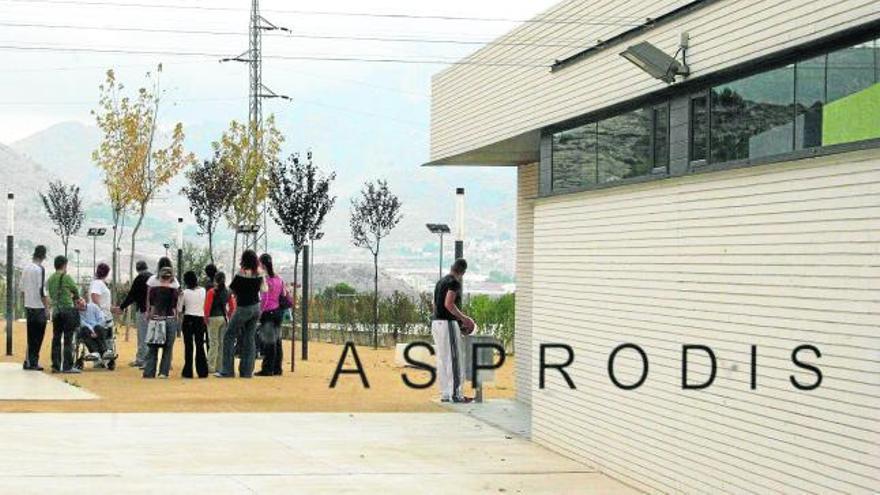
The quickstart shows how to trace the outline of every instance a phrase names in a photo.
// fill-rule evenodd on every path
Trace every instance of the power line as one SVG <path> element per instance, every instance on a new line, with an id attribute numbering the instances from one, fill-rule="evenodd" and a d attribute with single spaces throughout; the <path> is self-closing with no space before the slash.
<path id="1" fill-rule="evenodd" d="M 583 44 L 553 43 L 546 43 L 514 40 L 468 40 L 433 38 L 395 37 L 364 35 L 343 35 L 290 33 L 288 34 L 275 34 L 271 37 L 330 40 L 363 41 L 397 43 L 438 44 L 444 44 L 510 46 L 522 46 L 560 48 L 582 48 Z M 132 32 L 140 32 L 160 34 L 177 34 L 223 36 L 243 36 L 242 32 L 228 31 L 134 27 L 112 26 L 92 26 L 61 24 L 0 22 L 0 26 L 73 30 Z"/>
<path id="2" fill-rule="evenodd" d="M 433 59 L 405 59 L 393 57 L 380 57 L 368 58 L 360 56 L 345 56 L 279 55 L 264 55 L 263 58 L 279 60 L 296 60 L 342 62 L 383 63 L 415 64 L 426 65 L 465 65 L 495 67 L 550 68 L 550 64 L 534 64 L 510 61 L 493 61 L 486 59 L 441 60 Z M 199 52 L 192 52 L 165 50 L 139 50 L 107 48 L 28 46 L 2 44 L 0 50 L 40 51 L 82 53 L 176 56 L 189 57 L 200 57 L 220 59 L 226 57 L 226 54 Z"/>
<path id="3" fill-rule="evenodd" d="M 568 18 L 536 18 L 528 19 L 442 15 L 430 15 L 399 13 L 380 13 L 364 12 L 275 9 L 263 9 L 267 12 L 290 14 L 322 16 L 357 17 L 384 18 L 410 20 L 430 20 L 515 23 L 550 24 L 634 26 L 643 23 L 646 19 L 629 16 L 619 16 L 585 17 L 577 20 Z M 7 2 L 30 4 L 38 3 L 98 6 L 110 6 L 132 8 L 171 9 L 204 11 L 241 12 L 242 9 L 233 7 L 211 6 L 155 4 L 147 4 L 134 2 L 74 0 L 0 0 Z"/>

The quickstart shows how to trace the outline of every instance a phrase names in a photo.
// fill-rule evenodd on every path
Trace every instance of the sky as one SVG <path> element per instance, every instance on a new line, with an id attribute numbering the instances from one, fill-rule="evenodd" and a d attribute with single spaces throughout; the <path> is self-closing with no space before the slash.
<path id="1" fill-rule="evenodd" d="M 405 211 L 412 232 L 426 221 L 453 223 L 453 208 L 433 213 L 431 195 L 440 190 L 451 198 L 455 187 L 479 189 L 469 202 L 468 216 L 481 215 L 481 200 L 501 202 L 503 231 L 512 232 L 516 172 L 511 168 L 419 168 L 429 159 L 430 77 L 449 65 L 438 63 L 374 63 L 359 61 L 302 60 L 295 57 L 393 59 L 437 62 L 458 60 L 518 25 L 518 19 L 529 19 L 555 4 L 558 0 L 449 0 L 430 2 L 405 0 L 304 0 L 298 1 L 262 0 L 261 7 L 264 19 L 293 33 L 272 32 L 263 36 L 263 83 L 274 92 L 292 97 L 293 101 L 264 101 L 264 115 L 273 114 L 286 140 L 282 154 L 311 150 L 322 169 L 338 171 L 334 191 L 341 199 L 328 221 L 338 227 L 324 238 L 333 245 L 348 246 L 347 224 L 348 198 L 355 195 L 365 181 L 385 177 L 407 206 L 421 204 L 421 209 Z M 237 56 L 248 48 L 249 0 L 0 0 L 0 53 L 4 65 L 0 77 L 0 142 L 10 144 L 59 122 L 76 121 L 93 126 L 92 110 L 107 68 L 114 68 L 117 78 L 132 89 L 145 83 L 144 74 L 162 63 L 163 102 L 159 117 L 161 127 L 169 128 L 177 121 L 184 123 L 188 148 L 202 158 L 210 157 L 210 145 L 233 119 L 247 121 L 248 68 L 244 63 L 220 63 L 219 58 Z M 339 37 L 450 40 L 467 43 L 394 42 L 329 38 Z M 198 53 L 204 56 L 85 52 L 77 49 Z M 172 219 L 181 214 L 180 208 L 156 205 L 151 211 Z M 493 18 L 489 21 L 412 18 L 412 16 Z M 375 14 L 403 14 L 411 17 L 380 17 Z M 434 242 L 431 234 L 421 232 L 425 242 Z"/>
<path id="2" fill-rule="evenodd" d="M 0 0 L 0 44 L 4 68 L 0 81 L 0 142 L 10 143 L 58 122 L 74 120 L 92 124 L 90 112 L 106 67 L 114 67 L 121 78 L 133 86 L 143 80 L 143 74 L 160 62 L 164 64 L 163 85 L 167 92 L 163 117 L 192 125 L 246 118 L 248 71 L 243 63 L 219 63 L 217 55 L 235 56 L 246 50 L 250 1 L 206 0 L 171 2 L 140 0 Z M 372 135 L 356 130 L 362 126 L 387 128 L 407 138 L 425 140 L 428 134 L 430 77 L 445 66 L 436 64 L 409 64 L 265 59 L 263 82 L 276 93 L 291 95 L 295 102 L 266 102 L 265 113 L 274 113 L 289 134 L 309 136 L 310 132 L 352 132 L 351 145 Z M 516 23 L 321 15 L 313 13 L 380 13 L 526 19 L 551 6 L 555 0 L 503 1 L 499 0 L 423 2 L 389 0 L 371 1 L 332 0 L 287 2 L 279 0 L 262 0 L 263 16 L 275 25 L 288 28 L 296 36 L 342 36 L 486 41 L 511 29 Z M 455 60 L 475 50 L 479 45 L 324 39 L 285 36 L 282 32 L 264 36 L 263 56 L 341 57 Z M 205 57 L 20 50 L 11 47 L 85 48 L 206 53 Z M 130 31 L 130 29 L 198 31 L 202 34 Z M 135 4 L 143 7 L 123 7 L 106 3 Z M 176 6 L 147 8 L 142 5 Z"/>

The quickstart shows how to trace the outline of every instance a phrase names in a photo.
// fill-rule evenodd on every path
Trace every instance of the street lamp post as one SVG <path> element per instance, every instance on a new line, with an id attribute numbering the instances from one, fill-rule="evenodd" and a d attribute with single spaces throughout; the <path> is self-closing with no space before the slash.
<path id="1" fill-rule="evenodd" d="M 165 250 L 165 256 L 167 259 L 168 255 L 168 251 L 171 245 L 171 244 L 167 242 L 163 244 L 163 246 Z"/>
<path id="2" fill-rule="evenodd" d="M 7 266 L 6 283 L 7 287 L 6 298 L 6 356 L 12 356 L 12 339 L 14 315 L 14 271 L 13 267 L 14 263 L 14 193 L 9 192 L 7 198 L 7 237 L 6 241 L 7 249 L 7 256 L 6 260 Z"/>
<path id="3" fill-rule="evenodd" d="M 177 226 L 177 277 L 178 281 L 182 281 L 182 274 L 183 266 L 182 268 L 183 256 L 183 218 L 179 216 Z"/>
<path id="4" fill-rule="evenodd" d="M 80 271 L 80 253 L 81 253 L 80 249 L 75 249 L 74 251 L 76 255 L 77 276 L 77 284 L 78 286 L 81 282 Z"/>
<path id="5" fill-rule="evenodd" d="M 96 241 L 98 237 L 103 237 L 106 233 L 106 228 L 100 228 L 92 227 L 87 232 L 87 237 L 91 237 L 93 240 L 93 263 L 92 268 L 93 270 L 97 267 L 96 258 Z"/>
<path id="6" fill-rule="evenodd" d="M 452 233 L 450 227 L 446 224 L 429 224 L 431 223 L 425 225 L 431 233 L 435 234 L 439 234 L 440 240 L 439 267 L 438 275 L 438 279 L 443 277 L 443 259 L 444 243 L 443 241 L 445 233 L 446 234 Z"/>
<path id="7" fill-rule="evenodd" d="M 460 259 L 464 257 L 464 253 L 463 248 L 465 232 L 464 221 L 464 207 L 465 209 L 464 196 L 465 192 L 464 188 L 456 188 L 456 229 L 455 252 L 455 258 Z"/>
<path id="8" fill-rule="evenodd" d="M 313 268 L 314 267 L 315 249 L 315 242 L 322 239 L 324 235 L 323 231 L 316 233 L 314 238 L 311 239 L 311 245 L 310 262 Z M 313 288 L 313 284 L 314 276 L 310 280 L 309 291 L 312 292 Z"/>

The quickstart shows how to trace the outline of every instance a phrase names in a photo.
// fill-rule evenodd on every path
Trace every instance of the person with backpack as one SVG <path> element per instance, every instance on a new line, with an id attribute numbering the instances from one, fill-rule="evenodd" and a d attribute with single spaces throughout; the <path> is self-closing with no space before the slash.
<path id="1" fill-rule="evenodd" d="M 228 322 L 235 310 L 236 306 L 235 298 L 226 285 L 226 276 L 224 272 L 218 272 L 213 277 L 213 287 L 207 290 L 204 308 L 204 315 L 208 336 L 207 342 L 208 348 L 207 360 L 210 372 L 216 372 L 222 369 L 223 349 L 223 342 Z"/>
<path id="2" fill-rule="evenodd" d="M 285 310 L 291 306 L 283 279 L 275 273 L 271 256 L 267 253 L 260 256 L 260 262 L 264 271 L 267 290 L 261 294 L 261 315 L 258 333 L 261 339 L 263 356 L 261 370 L 257 376 L 277 376 L 282 375 L 283 349 L 281 335 L 281 325 Z"/>
<path id="3" fill-rule="evenodd" d="M 55 271 L 46 282 L 46 288 L 51 299 L 54 312 L 52 317 L 53 327 L 53 333 L 51 350 L 52 366 L 52 373 L 80 373 L 74 366 L 73 335 L 79 327 L 79 314 L 76 306 L 83 304 L 79 293 L 79 289 L 74 281 L 67 273 L 68 259 L 62 255 L 58 255 L 54 260 Z"/>

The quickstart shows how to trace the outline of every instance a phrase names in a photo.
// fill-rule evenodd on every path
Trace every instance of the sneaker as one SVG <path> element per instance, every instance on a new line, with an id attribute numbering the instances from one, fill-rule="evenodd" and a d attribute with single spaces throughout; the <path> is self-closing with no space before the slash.
<path id="1" fill-rule="evenodd" d="M 143 363 L 137 361 L 133 361 L 129 363 L 128 364 L 129 367 L 137 368 L 141 368 L 144 366 Z"/>
<path id="2" fill-rule="evenodd" d="M 474 399 L 469 397 L 465 397 L 463 396 L 461 397 L 457 397 L 453 398 L 453 402 L 456 403 L 463 403 L 465 404 L 472 403 Z"/>
<path id="3" fill-rule="evenodd" d="M 114 351 L 110 349 L 109 349 L 104 352 L 102 357 L 105 359 L 109 360 L 110 359 L 114 359 L 116 356 Z"/>
<path id="4" fill-rule="evenodd" d="M 451 399 L 447 397 L 444 397 L 439 400 L 443 403 L 447 403 L 451 402 Z"/>
<path id="5" fill-rule="evenodd" d="M 221 372 L 215 372 L 213 376 L 217 378 L 234 378 L 234 376 L 230 374 L 225 374 Z"/>
<path id="6" fill-rule="evenodd" d="M 61 371 L 63 372 L 61 373 L 68 374 L 80 374 L 81 372 L 82 371 L 76 368 L 70 368 L 66 370 Z"/>
<path id="7" fill-rule="evenodd" d="M 265 377 L 270 377 L 274 375 L 272 372 L 266 371 L 261 371 L 254 373 L 254 376 Z"/>
<path id="8" fill-rule="evenodd" d="M 159 379 L 167 379 L 168 377 L 168 375 L 160 374 L 158 376 Z"/>
<path id="9" fill-rule="evenodd" d="M 97 361 L 101 359 L 101 355 L 96 352 L 91 352 L 84 356 L 84 360 L 89 361 Z"/>
<path id="10" fill-rule="evenodd" d="M 38 365 L 34 366 L 32 366 L 28 368 L 28 370 L 33 371 L 43 371 L 44 369 L 42 366 Z"/>
<path id="11" fill-rule="evenodd" d="M 60 369 L 54 366 L 51 367 L 51 372 L 54 373 L 60 373 L 61 371 Z"/>

